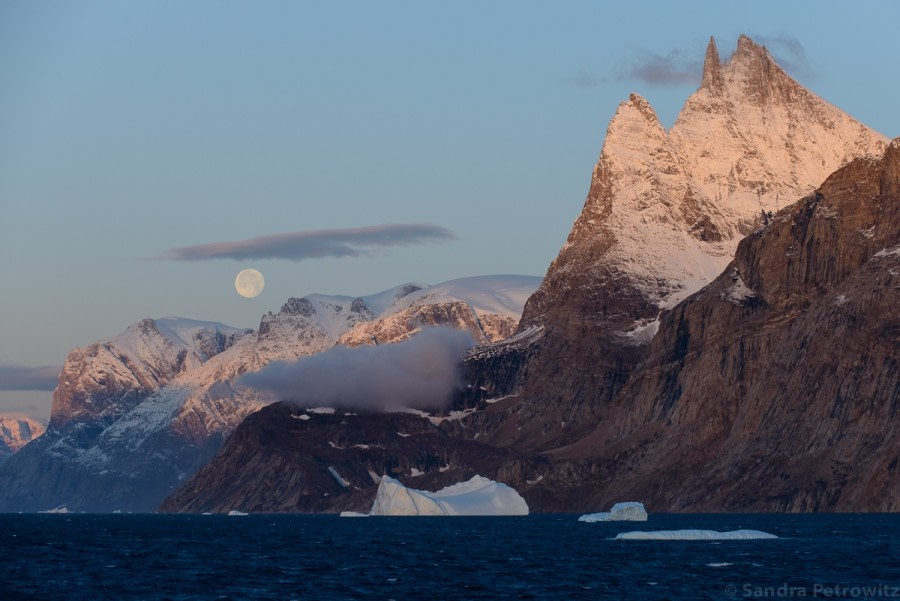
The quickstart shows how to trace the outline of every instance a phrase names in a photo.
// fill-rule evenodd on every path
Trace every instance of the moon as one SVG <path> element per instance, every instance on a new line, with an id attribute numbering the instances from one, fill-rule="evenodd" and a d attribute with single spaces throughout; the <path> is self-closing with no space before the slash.
<path id="1" fill-rule="evenodd" d="M 259 295 L 263 290 L 265 285 L 265 281 L 262 274 L 258 271 L 254 269 L 244 269 L 238 273 L 235 279 L 235 289 L 242 297 L 249 298 L 253 298 Z"/>

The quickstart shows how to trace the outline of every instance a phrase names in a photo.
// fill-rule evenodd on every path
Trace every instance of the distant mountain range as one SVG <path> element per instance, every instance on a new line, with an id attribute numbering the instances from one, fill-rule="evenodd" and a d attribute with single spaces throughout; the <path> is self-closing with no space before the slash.
<path id="1" fill-rule="evenodd" d="M 525 301 L 541 282 L 539 277 L 501 275 L 466 278 L 437 285 L 407 284 L 367 297 L 313 295 L 289 299 L 278 313 L 263 315 L 257 331 L 237 329 L 217 323 L 174 318 L 144 319 L 115 338 L 69 352 L 54 397 L 50 427 L 45 435 L 15 455 L 0 470 L 0 511 L 37 511 L 63 506 L 75 511 L 149 511 L 155 509 L 176 486 L 213 457 L 225 438 L 245 417 L 271 402 L 255 390 L 237 385 L 236 378 L 249 371 L 257 370 L 274 360 L 291 360 L 321 352 L 339 343 L 349 346 L 399 341 L 430 325 L 446 326 L 468 331 L 475 343 L 493 342 L 514 332 Z"/>
<path id="2" fill-rule="evenodd" d="M 762 47 L 742 35 L 731 58 L 723 64 L 711 39 L 700 84 L 667 132 L 646 100 L 635 94 L 620 105 L 608 129 L 583 210 L 544 280 L 494 277 L 423 288 L 411 284 L 370 297 L 310 297 L 289 300 L 279 313 L 264 316 L 256 333 L 207 324 L 145 320 L 118 339 L 72 352 L 62 374 L 49 431 L 0 467 L 0 509 L 122 509 L 180 511 L 368 511 L 383 473 L 417 489 L 435 489 L 482 474 L 521 492 L 532 511 L 594 512 L 624 499 L 642 501 L 653 511 L 900 511 L 900 431 L 900 139 L 889 141 L 793 81 Z M 449 411 L 391 413 L 327 408 L 275 403 L 240 385 L 238 377 L 278 359 L 294 359 L 341 345 L 402 342 L 424 325 L 446 325 L 468 331 L 477 343 L 460 366 L 463 383 Z"/>
<path id="3" fill-rule="evenodd" d="M 45 430 L 45 426 L 36 420 L 25 416 L 0 414 L 0 463 L 34 439 L 40 436 Z"/>

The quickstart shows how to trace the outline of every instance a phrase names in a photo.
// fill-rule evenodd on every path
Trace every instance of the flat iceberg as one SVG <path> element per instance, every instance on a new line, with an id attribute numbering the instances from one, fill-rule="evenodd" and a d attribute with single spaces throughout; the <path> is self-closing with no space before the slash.
<path id="1" fill-rule="evenodd" d="M 227 515 L 230 516 L 246 516 L 250 514 L 243 512 L 242 512 L 238 510 L 230 510 Z"/>
<path id="2" fill-rule="evenodd" d="M 618 534 L 614 539 L 621 540 L 670 540 L 693 541 L 715 541 L 738 540 L 777 539 L 776 535 L 756 530 L 740 530 L 724 532 L 709 530 L 689 530 L 653 531 L 635 531 Z"/>
<path id="3" fill-rule="evenodd" d="M 374 516 L 479 516 L 528 515 L 529 511 L 527 504 L 517 491 L 507 485 L 476 475 L 468 481 L 452 485 L 435 492 L 422 491 L 408 488 L 397 480 L 387 476 L 382 477 L 370 514 Z"/>
<path id="4" fill-rule="evenodd" d="M 625 521 L 648 521 L 648 515 L 642 503 L 638 502 L 621 502 L 613 505 L 610 511 L 583 515 L 577 519 L 581 522 Z"/>

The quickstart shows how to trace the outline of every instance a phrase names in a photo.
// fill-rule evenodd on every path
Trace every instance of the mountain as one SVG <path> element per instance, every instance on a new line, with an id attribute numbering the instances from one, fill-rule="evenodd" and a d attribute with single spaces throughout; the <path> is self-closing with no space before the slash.
<path id="1" fill-rule="evenodd" d="M 44 425 L 32 418 L 21 416 L 0 414 L 0 464 L 11 455 L 19 450 L 32 440 L 40 436 L 45 430 Z"/>
<path id="2" fill-rule="evenodd" d="M 564 445 L 547 435 L 557 424 L 544 418 L 535 440 L 498 444 L 498 434 L 515 422 L 529 400 L 521 393 L 478 400 L 472 407 L 442 415 L 418 413 L 365 413 L 328 409 L 304 409 L 285 403 L 272 404 L 245 419 L 215 458 L 164 502 L 162 511 L 264 512 L 367 511 L 383 473 L 419 489 L 434 490 L 482 474 L 518 489 L 533 511 L 588 512 L 625 498 L 642 500 L 651 511 L 847 511 L 900 511 L 900 353 L 900 137 L 881 159 L 857 158 L 828 178 L 817 191 L 777 214 L 741 242 L 731 263 L 707 286 L 660 314 L 657 329 L 619 392 L 603 406 L 602 416 L 571 425 L 574 440 Z M 512 348 L 527 342 L 520 337 L 503 343 Z"/>
<path id="3" fill-rule="evenodd" d="M 495 438 L 499 445 L 513 441 L 564 444 L 578 436 L 577 426 L 601 418 L 604 405 L 616 396 L 645 352 L 658 326 L 659 311 L 670 308 L 711 281 L 730 263 L 740 239 L 762 224 L 769 212 L 782 208 L 809 193 L 837 168 L 859 156 L 881 156 L 887 140 L 802 87 L 781 70 L 764 48 L 742 35 L 731 58 L 722 65 L 713 39 L 709 41 L 700 88 L 688 98 L 670 131 L 665 131 L 648 101 L 634 94 L 619 106 L 609 126 L 584 207 L 558 257 L 551 264 L 540 288 L 526 303 L 515 344 L 504 343 L 472 355 L 469 367 L 471 379 L 495 396 L 517 392 L 525 399 Z"/>
<path id="4" fill-rule="evenodd" d="M 470 478 L 469 469 L 517 488 L 534 511 L 592 512 L 626 498 L 643 500 L 651 511 L 892 511 L 898 509 L 898 313 L 898 147 L 789 79 L 764 49 L 742 35 L 731 59 L 722 64 L 713 40 L 708 47 L 701 87 L 689 98 L 671 131 L 664 130 L 647 101 L 635 95 L 621 105 L 611 122 L 584 209 L 539 289 L 529 298 L 515 335 L 471 350 L 464 367 L 468 386 L 449 415 L 404 416 L 403 432 L 423 432 L 423 439 L 396 445 L 394 415 L 336 416 L 319 432 L 315 417 L 287 405 L 272 405 L 248 418 L 220 454 L 163 505 L 174 512 L 243 507 L 257 511 L 365 510 L 377 486 L 352 466 L 389 474 L 416 488 L 432 490 Z"/>
<path id="5" fill-rule="evenodd" d="M 236 426 L 248 415 L 269 403 L 269 399 L 234 382 L 241 374 L 259 369 L 275 359 L 292 360 L 331 348 L 346 335 L 346 344 L 372 344 L 371 335 L 377 334 L 379 343 L 404 339 L 425 325 L 444 325 L 468 330 L 476 341 L 495 341 L 502 331 L 513 331 L 524 300 L 538 287 L 541 278 L 526 276 L 481 276 L 435 285 L 407 284 L 373 295 L 361 297 L 316 295 L 288 299 L 279 312 L 263 315 L 257 332 L 212 323 L 173 318 L 143 320 L 112 339 L 71 351 L 64 365 L 54 399 L 50 429 L 0 467 L 0 511 L 38 511 L 64 505 L 74 511 L 147 511 L 155 509 L 178 483 L 204 465 Z"/>
<path id="6" fill-rule="evenodd" d="M 597 471 L 565 476 L 569 486 L 602 478 L 605 484 L 590 493 L 592 503 L 632 497 L 672 511 L 900 511 L 900 271 L 900 138 L 894 140 L 882 159 L 859 158 L 837 171 L 813 194 L 780 213 L 740 243 L 734 260 L 712 283 L 661 316 L 659 330 L 646 355 L 590 434 L 572 445 L 552 451 L 554 459 L 574 470 L 589 464 Z"/>

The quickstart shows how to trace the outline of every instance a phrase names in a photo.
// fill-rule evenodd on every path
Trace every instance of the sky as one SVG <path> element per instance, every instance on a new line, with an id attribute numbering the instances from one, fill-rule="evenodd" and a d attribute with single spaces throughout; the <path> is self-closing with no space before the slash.
<path id="1" fill-rule="evenodd" d="M 897 60 L 895 26 L 900 20 L 900 1 L 689 2 L 371 1 L 302 2 L 205 0 L 155 2 L 0 0 L 0 340 L 0 411 L 25 412 L 47 420 L 54 377 L 70 349 L 114 336 L 144 317 L 178 316 L 256 328 L 262 313 L 278 310 L 288 298 L 312 293 L 366 295 L 407 282 L 437 283 L 465 276 L 506 273 L 544 275 L 582 207 L 608 121 L 632 91 L 649 100 L 668 127 L 686 98 L 697 88 L 708 36 L 715 36 L 722 59 L 729 57 L 741 32 L 766 45 L 786 71 L 817 94 L 889 137 L 900 136 L 900 64 Z M 234 276 L 248 266 L 265 275 L 264 292 L 249 300 L 235 293 Z"/>

